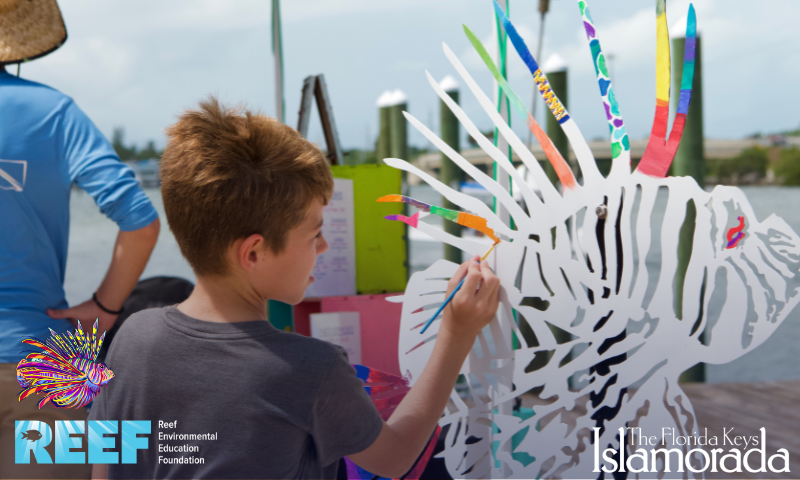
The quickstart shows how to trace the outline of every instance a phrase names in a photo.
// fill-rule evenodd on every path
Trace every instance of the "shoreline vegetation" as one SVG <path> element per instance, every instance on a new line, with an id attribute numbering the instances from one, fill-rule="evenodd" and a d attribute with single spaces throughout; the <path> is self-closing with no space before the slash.
<path id="1" fill-rule="evenodd" d="M 738 156 L 728 159 L 722 159 L 706 160 L 706 184 L 741 185 L 772 185 L 795 186 L 800 185 L 800 149 L 796 146 L 776 146 L 772 147 L 753 147 L 745 149 Z"/>
<path id="2" fill-rule="evenodd" d="M 751 139 L 763 139 L 762 145 L 745 148 L 735 157 L 706 159 L 705 185 L 730 185 L 734 186 L 747 185 L 800 186 L 800 128 L 799 130 L 765 137 L 754 135 Z M 142 170 L 140 179 L 144 181 L 150 186 L 157 186 L 157 163 L 163 151 L 156 149 L 154 140 L 149 141 L 145 147 L 140 149 L 135 145 L 126 146 L 124 140 L 124 128 L 118 127 L 113 130 L 112 144 L 121 160 L 133 164 L 136 171 Z M 346 165 L 380 164 L 375 150 L 352 149 L 344 151 L 344 161 Z M 420 156 L 437 153 L 426 149 L 409 146 L 409 161 L 413 164 Z M 468 138 L 470 147 L 476 146 L 474 139 Z M 671 168 L 667 175 L 672 174 Z"/>

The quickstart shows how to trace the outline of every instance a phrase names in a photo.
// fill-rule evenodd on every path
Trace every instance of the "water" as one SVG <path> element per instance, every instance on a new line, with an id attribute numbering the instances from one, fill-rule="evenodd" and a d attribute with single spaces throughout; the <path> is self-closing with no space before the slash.
<path id="1" fill-rule="evenodd" d="M 91 198 L 81 191 L 73 190 L 71 206 L 72 221 L 65 287 L 68 301 L 73 304 L 87 300 L 101 282 L 110 261 L 114 243 L 118 230 L 115 224 L 99 213 Z M 735 361 L 724 365 L 708 365 L 706 371 L 708 383 L 800 379 L 800 364 L 798 346 L 800 342 L 800 308 L 797 308 L 762 346 Z M 160 275 L 177 276 L 195 282 L 194 273 L 181 255 L 173 237 L 168 228 L 159 190 L 145 189 L 160 215 L 163 224 L 159 240 L 142 278 Z M 782 217 L 796 232 L 800 232 L 800 188 L 778 187 L 742 187 L 760 221 L 772 213 Z M 442 244 L 412 230 L 410 250 L 412 272 L 423 270 L 443 256 Z M 412 188 L 411 196 L 423 201 L 438 204 L 441 198 L 431 187 L 425 185 Z M 426 221 L 440 225 L 442 220 L 437 217 L 427 217 Z"/>
<path id="2" fill-rule="evenodd" d="M 101 282 L 110 262 L 118 227 L 98 211 L 93 199 L 81 190 L 73 189 L 71 201 L 71 225 L 65 285 L 67 301 L 72 305 L 89 299 Z M 181 254 L 174 238 L 168 228 L 159 189 L 144 189 L 157 210 L 161 221 L 161 230 L 158 242 L 143 274 L 142 278 L 165 275 L 185 278 L 195 283 L 195 277 L 190 267 Z"/>

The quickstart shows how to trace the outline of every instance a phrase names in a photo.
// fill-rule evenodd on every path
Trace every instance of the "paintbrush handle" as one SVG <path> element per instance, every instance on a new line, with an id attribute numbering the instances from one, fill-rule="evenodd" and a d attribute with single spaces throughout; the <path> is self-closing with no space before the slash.
<path id="1" fill-rule="evenodd" d="M 447 298 L 443 304 L 438 308 L 436 312 L 428 321 L 424 326 L 420 333 L 423 334 L 428 328 L 431 324 L 441 313 L 448 304 L 453 298 L 455 294 L 459 291 L 463 284 L 466 278 L 466 274 L 465 276 L 453 291 Z"/>

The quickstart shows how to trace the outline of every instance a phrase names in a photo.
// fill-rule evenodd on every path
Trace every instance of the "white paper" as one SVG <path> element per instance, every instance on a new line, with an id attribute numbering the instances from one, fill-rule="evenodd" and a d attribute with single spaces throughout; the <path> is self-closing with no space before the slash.
<path id="1" fill-rule="evenodd" d="M 317 258 L 317 262 L 312 274 L 316 280 L 306 289 L 305 297 L 319 297 L 356 295 L 355 272 L 354 205 L 353 196 L 353 181 L 349 179 L 342 179 L 334 178 L 334 194 L 324 210 L 322 233 L 329 246 L 328 250 Z"/>
<path id="2" fill-rule="evenodd" d="M 327 341 L 334 344 L 341 346 L 347 351 L 350 363 L 355 364 L 361 364 L 361 358 L 360 316 L 359 312 L 336 312 L 334 313 L 318 313 L 310 315 L 311 331 L 312 337 Z"/>

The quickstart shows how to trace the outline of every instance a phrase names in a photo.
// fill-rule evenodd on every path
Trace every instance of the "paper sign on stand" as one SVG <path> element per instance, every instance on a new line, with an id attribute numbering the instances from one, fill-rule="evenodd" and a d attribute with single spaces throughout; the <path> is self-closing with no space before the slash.
<path id="1" fill-rule="evenodd" d="M 311 336 L 343 347 L 347 352 L 350 364 L 361 364 L 361 346 L 360 323 L 360 316 L 359 312 L 337 312 L 335 313 L 318 313 L 310 315 L 311 331 Z"/>
<path id="2" fill-rule="evenodd" d="M 317 257 L 317 262 L 312 274 L 315 279 L 313 283 L 307 287 L 305 294 L 307 298 L 350 295 L 356 294 L 355 232 L 353 192 L 353 181 L 349 179 L 335 179 L 333 196 L 323 211 L 323 219 L 322 234 L 329 246 L 328 251 Z"/>
<path id="3" fill-rule="evenodd" d="M 358 312 L 360 316 L 360 332 L 362 340 L 361 364 L 395 375 L 405 375 L 406 371 L 401 373 L 398 358 L 398 349 L 402 304 L 389 302 L 386 298 L 397 294 L 383 294 L 381 295 L 370 295 L 323 298 L 321 302 L 321 311 L 326 313 L 339 312 Z"/>

